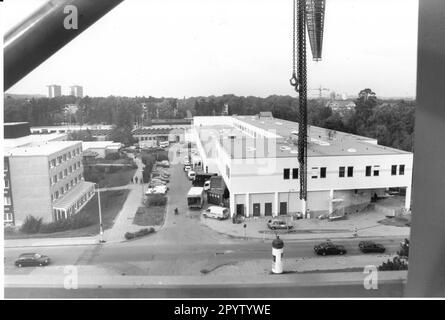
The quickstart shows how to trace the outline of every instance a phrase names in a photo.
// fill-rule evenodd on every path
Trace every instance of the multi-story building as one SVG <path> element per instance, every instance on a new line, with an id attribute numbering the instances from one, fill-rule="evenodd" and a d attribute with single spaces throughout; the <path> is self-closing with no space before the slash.
<path id="1" fill-rule="evenodd" d="M 59 85 L 48 85 L 48 97 L 51 98 L 58 97 L 62 95 L 61 90 L 61 86 Z"/>
<path id="2" fill-rule="evenodd" d="M 5 223 L 12 223 L 19 226 L 29 214 L 49 222 L 67 218 L 81 209 L 91 198 L 94 194 L 94 183 L 84 181 L 82 161 L 82 141 L 63 141 L 67 136 L 63 134 L 27 135 L 9 138 L 5 133 L 4 152 L 5 176 Z"/>
<path id="3" fill-rule="evenodd" d="M 287 214 L 303 211 L 304 206 L 299 197 L 300 172 L 297 156 L 298 123 L 260 115 L 256 116 L 206 117 L 193 117 L 192 132 L 206 172 L 217 172 L 222 176 L 230 193 L 230 213 L 248 216 L 257 216 Z M 406 189 L 405 207 L 410 208 L 412 166 L 413 157 L 412 153 L 378 145 L 377 140 L 322 128 L 312 126 L 308 128 L 307 202 L 308 216 L 315 217 L 321 214 L 338 212 L 351 213 L 361 210 L 369 204 L 372 199 L 384 194 L 387 188 L 396 187 Z"/>
<path id="4" fill-rule="evenodd" d="M 83 97 L 83 87 L 78 85 L 72 85 L 74 86 L 70 86 L 70 95 L 81 98 Z"/>

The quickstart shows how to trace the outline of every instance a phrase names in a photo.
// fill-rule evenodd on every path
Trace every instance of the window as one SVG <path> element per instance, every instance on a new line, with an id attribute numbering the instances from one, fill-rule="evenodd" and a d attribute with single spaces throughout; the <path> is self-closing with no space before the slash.
<path id="1" fill-rule="evenodd" d="M 9 180 L 8 179 L 4 179 L 5 187 L 6 189 L 9 188 Z"/>
<path id="2" fill-rule="evenodd" d="M 8 171 L 9 169 L 9 163 L 5 161 L 4 164 L 4 171 Z"/>
<path id="3" fill-rule="evenodd" d="M 312 167 L 312 172 L 311 176 L 313 179 L 317 179 L 319 174 L 318 167 Z"/>
<path id="4" fill-rule="evenodd" d="M 72 158 L 71 152 L 70 150 L 67 154 L 69 160 L 70 159 Z"/>
<path id="5" fill-rule="evenodd" d="M 58 199 L 59 197 L 59 193 L 57 190 L 55 193 L 55 199 Z"/>
<path id="6" fill-rule="evenodd" d="M 351 166 L 350 165 L 347 169 L 347 176 L 349 177 L 353 177 L 353 167 Z"/>
<path id="7" fill-rule="evenodd" d="M 53 178 L 53 183 L 57 183 L 58 179 L 57 180 L 57 175 L 54 175 Z"/>
<path id="8" fill-rule="evenodd" d="M 399 175 L 404 175 L 405 167 L 405 165 L 399 165 Z"/>
<path id="9" fill-rule="evenodd" d="M 69 184 L 66 184 L 65 189 L 67 192 L 69 189 Z"/>
<path id="10" fill-rule="evenodd" d="M 380 166 L 374 166 L 374 170 L 373 175 L 375 176 L 379 176 L 379 172 Z"/>
<path id="11" fill-rule="evenodd" d="M 371 176 L 372 167 L 370 166 L 366 166 L 366 171 L 365 175 L 367 176 Z"/>
<path id="12" fill-rule="evenodd" d="M 321 167 L 320 170 L 320 178 L 326 178 L 326 174 L 327 168 L 325 167 Z"/>
<path id="13" fill-rule="evenodd" d="M 68 174 L 68 169 L 64 169 L 64 176 L 67 176 Z"/>
<path id="14" fill-rule="evenodd" d="M 63 178 L 63 173 L 61 170 L 58 175 L 58 178 L 61 179 Z"/>
<path id="15" fill-rule="evenodd" d="M 339 167 L 339 177 L 345 177 L 345 167 Z"/>
<path id="16" fill-rule="evenodd" d="M 60 190 L 60 194 L 64 194 L 64 187 L 61 187 Z"/>
<path id="17" fill-rule="evenodd" d="M 63 156 L 63 161 L 65 162 L 67 160 L 67 156 L 65 153 Z"/>
<path id="18" fill-rule="evenodd" d="M 69 173 L 72 173 L 73 169 L 71 165 L 69 168 Z"/>
<path id="19" fill-rule="evenodd" d="M 4 196 L 4 205 L 11 205 L 11 198 L 8 196 Z"/>
<path id="20" fill-rule="evenodd" d="M 288 168 L 284 169 L 283 170 L 283 179 L 288 180 L 290 176 L 290 169 Z"/>
<path id="21" fill-rule="evenodd" d="M 73 166 L 74 168 L 74 170 L 76 170 L 77 164 L 75 162 Z"/>
<path id="22" fill-rule="evenodd" d="M 298 179 L 298 170 L 300 169 L 296 168 L 293 168 L 292 171 L 292 179 Z"/>
<path id="23" fill-rule="evenodd" d="M 55 167 L 56 165 L 56 159 L 52 159 L 54 160 L 51 160 L 51 167 Z"/>
<path id="24" fill-rule="evenodd" d="M 392 165 L 391 168 L 391 175 L 393 176 L 397 174 L 397 165 Z"/>

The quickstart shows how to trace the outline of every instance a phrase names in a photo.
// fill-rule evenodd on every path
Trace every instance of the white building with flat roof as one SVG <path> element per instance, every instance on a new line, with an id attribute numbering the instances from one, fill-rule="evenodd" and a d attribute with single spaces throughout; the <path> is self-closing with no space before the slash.
<path id="1" fill-rule="evenodd" d="M 67 218 L 81 209 L 91 198 L 94 194 L 94 183 L 84 181 L 82 161 L 82 141 L 63 141 L 66 136 L 65 134 L 47 134 L 43 135 L 31 135 L 4 140 L 5 188 L 5 223 L 21 225 L 28 214 L 42 219 L 45 223 Z"/>
<path id="2" fill-rule="evenodd" d="M 122 148 L 122 144 L 118 142 L 108 141 L 83 141 L 82 144 L 82 148 L 85 153 L 85 151 L 97 153 L 97 157 L 101 158 L 105 158 L 107 154 L 113 153 L 117 153 Z"/>
<path id="3" fill-rule="evenodd" d="M 300 174 L 299 170 L 297 141 L 298 137 L 298 123 L 274 118 L 255 116 L 244 116 L 194 117 L 192 129 L 197 148 L 203 160 L 203 171 L 221 173 L 230 193 L 230 204 L 231 214 L 238 214 L 246 216 L 271 216 L 291 214 L 302 211 L 303 205 L 299 197 Z M 311 217 L 327 213 L 352 213 L 361 210 L 369 204 L 372 198 L 383 194 L 388 187 L 406 188 L 405 208 L 410 208 L 411 183 L 413 154 L 408 152 L 379 145 L 375 139 L 330 130 L 310 125 L 308 129 L 307 208 Z"/>

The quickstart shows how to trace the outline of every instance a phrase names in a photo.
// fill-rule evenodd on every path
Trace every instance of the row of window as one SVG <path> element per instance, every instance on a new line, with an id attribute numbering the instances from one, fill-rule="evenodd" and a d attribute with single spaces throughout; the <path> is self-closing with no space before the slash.
<path id="1" fill-rule="evenodd" d="M 80 154 L 81 152 L 81 148 L 79 147 L 71 151 L 68 151 L 67 153 L 50 160 L 49 163 L 49 167 L 52 168 L 53 168 Z"/>
<path id="2" fill-rule="evenodd" d="M 81 167 L 81 163 L 79 160 L 78 162 L 71 165 L 63 170 L 62 170 L 57 174 L 50 178 L 50 183 L 51 185 L 56 184 L 58 180 L 61 180 L 67 176 Z"/>
<path id="3" fill-rule="evenodd" d="M 81 182 L 82 178 L 82 174 L 80 174 L 77 176 L 64 186 L 59 189 L 60 190 L 55 191 L 53 195 L 51 195 L 51 200 L 54 201 L 74 187 L 77 183 Z"/>
<path id="4" fill-rule="evenodd" d="M 327 168 L 325 167 L 312 167 L 312 171 L 310 172 L 311 178 L 315 179 L 318 178 L 326 178 Z M 354 166 L 339 166 L 339 178 L 350 177 L 354 176 Z M 365 176 L 379 176 L 380 170 L 380 165 L 375 165 L 373 166 L 366 166 L 365 171 Z M 405 165 L 392 165 L 391 170 L 391 175 L 397 175 L 397 171 L 399 175 L 404 175 L 405 169 Z M 283 180 L 289 180 L 290 178 L 291 168 L 283 168 Z M 292 168 L 292 179 L 298 179 L 298 168 Z"/>

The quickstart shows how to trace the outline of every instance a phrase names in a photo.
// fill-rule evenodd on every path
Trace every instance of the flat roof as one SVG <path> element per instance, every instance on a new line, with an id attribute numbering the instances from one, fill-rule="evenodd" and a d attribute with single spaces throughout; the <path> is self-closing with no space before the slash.
<path id="1" fill-rule="evenodd" d="M 49 142 L 45 142 L 34 144 L 27 146 L 21 146 L 10 150 L 4 153 L 5 155 L 14 156 L 48 156 L 52 154 L 62 150 L 66 148 L 73 147 L 77 145 L 81 145 L 81 141 L 51 141 Z"/>
<path id="2" fill-rule="evenodd" d="M 5 153 L 14 148 L 27 145 L 43 143 L 48 141 L 59 140 L 66 137 L 66 134 L 62 133 L 52 133 L 50 134 L 33 134 L 26 136 L 17 138 L 9 139 L 10 138 L 4 139 L 3 145 Z"/>
<path id="3" fill-rule="evenodd" d="M 99 148 L 116 147 L 120 147 L 122 143 L 110 141 L 83 141 L 82 144 L 83 151 L 91 148 Z"/>
<path id="4" fill-rule="evenodd" d="M 234 158 L 288 157 L 298 157 L 298 145 L 297 147 L 299 123 L 270 117 L 258 117 L 258 115 L 248 116 L 231 116 L 245 123 L 267 131 L 275 133 L 279 137 L 260 139 L 232 125 L 201 126 L 199 129 L 209 129 L 219 133 L 219 138 L 222 138 L 222 144 L 227 153 Z M 348 156 L 373 155 L 412 154 L 409 152 L 380 145 L 378 145 L 376 139 L 356 135 L 314 126 L 308 126 L 308 157 L 327 156 Z M 271 146 L 275 150 L 270 150 Z"/>
<path id="5" fill-rule="evenodd" d="M 71 207 L 86 193 L 93 188 L 94 188 L 94 183 L 85 181 L 81 181 L 81 182 L 77 184 L 62 197 L 56 200 L 53 205 L 53 208 L 58 209 L 62 209 L 67 210 Z"/>

